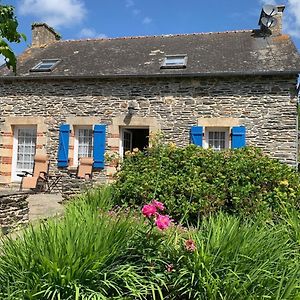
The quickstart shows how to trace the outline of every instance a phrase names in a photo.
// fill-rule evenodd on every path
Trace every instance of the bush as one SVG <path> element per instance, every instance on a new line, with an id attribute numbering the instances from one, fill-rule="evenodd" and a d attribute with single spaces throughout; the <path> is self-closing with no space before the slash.
<path id="1" fill-rule="evenodd" d="M 120 170 L 117 174 L 114 186 L 115 192 L 115 199 L 118 205 L 134 205 L 139 206 L 154 198 L 165 203 L 174 218 L 195 223 L 199 217 L 203 217 L 221 210 L 233 214 L 248 216 L 263 214 L 265 218 L 277 217 L 282 204 L 299 207 L 300 189 L 300 182 L 298 173 L 292 168 L 266 156 L 259 149 L 251 148 L 246 148 L 216 152 L 211 150 L 207 150 L 191 145 L 184 148 L 178 148 L 172 144 L 164 145 L 159 143 L 143 152 L 131 153 L 126 156 Z"/>
<path id="2" fill-rule="evenodd" d="M 197 299 L 201 300 L 212 299 L 299 299 L 300 270 L 299 265 L 299 246 L 291 238 L 287 232 L 287 227 L 284 222 L 271 226 L 259 222 L 255 223 L 243 220 L 239 218 L 220 213 L 212 217 L 205 219 L 197 229 L 187 231 L 183 234 L 173 236 L 168 238 L 169 243 L 162 257 L 173 267 L 168 273 L 168 299 Z"/>
<path id="3" fill-rule="evenodd" d="M 283 218 L 276 224 L 269 225 L 265 222 L 254 222 L 222 213 L 206 218 L 196 228 L 187 228 L 173 225 L 164 230 L 158 230 L 156 211 L 163 215 L 167 214 L 162 203 L 151 202 L 157 208 L 155 212 L 145 208 L 140 212 L 116 210 L 112 211 L 112 200 L 110 187 L 89 192 L 68 205 L 64 218 L 46 221 L 35 227 L 30 227 L 18 240 L 4 239 L 1 246 L 0 267 L 0 299 L 31 300 L 101 300 L 166 299 L 171 300 L 200 299 L 264 299 L 293 300 L 299 298 L 300 289 L 299 248 L 300 244 L 299 235 L 300 221 L 299 214 L 294 210 L 286 209 Z M 143 219 L 141 213 L 149 217 Z"/>
<path id="4" fill-rule="evenodd" d="M 17 240 L 5 239 L 1 245 L 0 268 L 0 299 L 62 299 L 66 300 L 81 299 L 124 299 L 130 295 L 138 298 L 149 293 L 150 288 L 156 290 L 155 286 L 148 283 L 148 278 L 143 277 L 138 266 L 132 263 L 132 243 L 136 242 L 137 231 L 143 227 L 137 220 L 125 214 L 110 213 L 111 201 L 109 188 L 102 190 L 96 190 L 81 197 L 67 207 L 65 217 L 61 219 L 53 219 L 28 229 Z"/>

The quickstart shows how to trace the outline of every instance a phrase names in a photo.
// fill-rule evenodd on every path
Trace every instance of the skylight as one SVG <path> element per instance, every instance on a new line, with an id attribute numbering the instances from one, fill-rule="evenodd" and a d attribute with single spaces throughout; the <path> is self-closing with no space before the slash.
<path id="1" fill-rule="evenodd" d="M 58 59 L 44 59 L 40 62 L 29 71 L 36 72 L 49 72 L 53 70 L 53 68 L 61 61 Z"/>
<path id="2" fill-rule="evenodd" d="M 161 67 L 162 68 L 176 69 L 177 68 L 186 68 L 187 62 L 187 55 L 166 55 L 163 63 Z"/>

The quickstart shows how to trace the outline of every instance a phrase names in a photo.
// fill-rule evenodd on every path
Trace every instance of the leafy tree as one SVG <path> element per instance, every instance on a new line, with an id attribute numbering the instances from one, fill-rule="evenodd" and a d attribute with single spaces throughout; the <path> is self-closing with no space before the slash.
<path id="1" fill-rule="evenodd" d="M 21 42 L 22 39 L 26 40 L 25 36 L 17 31 L 18 22 L 14 13 L 14 7 L 9 5 L 0 5 L 0 52 L 5 58 L 6 66 L 13 69 L 14 73 L 16 73 L 16 61 L 17 63 L 16 57 L 14 53 L 10 47 L 8 43 L 13 43 L 13 42 L 17 43 Z"/>

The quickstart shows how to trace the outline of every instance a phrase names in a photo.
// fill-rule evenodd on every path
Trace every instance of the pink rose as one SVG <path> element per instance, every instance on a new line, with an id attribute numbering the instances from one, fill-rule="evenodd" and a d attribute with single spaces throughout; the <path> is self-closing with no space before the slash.
<path id="1" fill-rule="evenodd" d="M 157 210 L 155 206 L 151 204 L 147 204 L 149 205 L 144 205 L 142 209 L 142 211 L 143 215 L 149 218 L 150 216 L 151 218 L 151 216 L 156 214 Z"/>
<path id="2" fill-rule="evenodd" d="M 171 221 L 170 217 L 166 215 L 158 215 L 156 218 L 155 223 L 157 227 L 161 230 L 167 229 L 170 225 Z"/>
<path id="3" fill-rule="evenodd" d="M 185 247 L 187 251 L 194 252 L 196 250 L 196 246 L 194 241 L 191 239 L 187 240 L 185 242 Z"/>
<path id="4" fill-rule="evenodd" d="M 157 209 L 163 211 L 165 208 L 163 203 L 156 200 L 153 200 L 152 203 Z"/>

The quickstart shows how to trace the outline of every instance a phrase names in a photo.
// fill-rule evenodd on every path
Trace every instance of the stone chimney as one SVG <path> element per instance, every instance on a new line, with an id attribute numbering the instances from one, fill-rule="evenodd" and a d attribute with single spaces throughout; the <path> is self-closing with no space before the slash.
<path id="1" fill-rule="evenodd" d="M 32 25 L 32 47 L 40 47 L 44 45 L 47 45 L 61 39 L 60 35 L 52 28 L 45 23 L 35 23 L 33 24 Z"/>
<path id="2" fill-rule="evenodd" d="M 263 10 L 262 10 L 259 21 L 259 25 L 261 26 L 261 30 L 265 30 L 264 31 L 268 30 L 273 36 L 277 36 L 282 34 L 283 14 L 284 9 L 285 11 L 285 6 L 283 5 L 276 5 L 277 9 L 278 7 L 278 12 L 277 14 L 273 16 L 276 20 L 276 24 L 274 27 L 270 27 L 269 30 L 265 28 L 261 22 L 261 18 L 265 16 L 265 14 Z"/>

